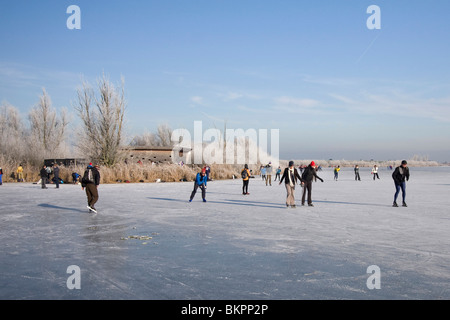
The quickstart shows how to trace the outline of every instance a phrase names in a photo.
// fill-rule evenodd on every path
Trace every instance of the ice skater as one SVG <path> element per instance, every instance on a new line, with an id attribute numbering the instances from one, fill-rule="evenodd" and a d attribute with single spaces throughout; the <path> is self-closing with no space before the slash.
<path id="1" fill-rule="evenodd" d="M 378 169 L 377 165 L 374 165 L 374 166 L 371 173 L 373 174 L 373 179 L 375 182 L 376 177 L 378 179 L 380 179 L 378 173 Z"/>
<path id="2" fill-rule="evenodd" d="M 398 207 L 397 202 L 397 198 L 401 189 L 402 192 L 402 201 L 403 199 L 402 205 L 403 207 L 407 207 L 406 200 L 406 181 L 409 181 L 410 173 L 409 174 L 409 169 L 407 166 L 407 161 L 403 160 L 400 166 L 397 167 L 394 171 L 392 175 L 392 176 L 394 180 L 396 191 L 394 196 L 394 200 L 393 207 Z"/>
<path id="3" fill-rule="evenodd" d="M 47 189 L 46 185 L 47 175 L 46 165 L 45 165 L 41 168 L 40 172 L 41 182 L 41 188 L 43 189 Z"/>
<path id="4" fill-rule="evenodd" d="M 3 172 L 1 166 L 0 168 L 0 187 L 2 184 L 2 180 Z"/>
<path id="5" fill-rule="evenodd" d="M 357 165 L 356 164 L 354 169 L 355 175 L 355 181 L 361 181 L 359 170 L 359 166 Z"/>
<path id="6" fill-rule="evenodd" d="M 261 166 L 260 168 L 262 180 L 265 181 L 266 177 L 266 168 L 265 166 Z"/>
<path id="7" fill-rule="evenodd" d="M 290 161 L 289 163 L 289 167 L 285 169 L 282 177 L 279 184 L 281 185 L 282 182 L 285 181 L 285 185 L 287 193 L 286 204 L 287 207 L 295 208 L 296 207 L 295 202 L 295 198 L 294 194 L 295 190 L 295 186 L 298 180 L 303 184 L 303 180 L 298 173 L 297 169 L 295 168 L 294 167 L 294 161 Z"/>
<path id="8" fill-rule="evenodd" d="M 241 172 L 241 176 L 243 181 L 243 195 L 249 195 L 248 190 L 250 176 L 250 172 L 247 164 L 245 164 L 244 168 Z"/>
<path id="9" fill-rule="evenodd" d="M 192 202 L 193 198 L 194 198 L 198 188 L 200 188 L 202 192 L 202 196 L 203 202 L 206 202 L 206 195 L 207 181 L 206 170 L 207 169 L 203 168 L 200 173 L 197 174 L 194 184 L 194 188 L 191 194 L 189 202 Z"/>
<path id="10" fill-rule="evenodd" d="M 319 179 L 322 183 L 324 180 L 318 176 L 317 175 L 314 162 L 313 160 L 309 166 L 305 168 L 304 172 L 302 173 L 303 187 L 302 202 L 302 206 L 306 205 L 305 204 L 306 193 L 308 193 L 308 199 L 307 197 L 308 205 L 309 206 L 313 207 L 314 206 L 312 202 L 312 183 L 313 179 Z"/>
<path id="11" fill-rule="evenodd" d="M 17 175 L 17 182 L 22 182 L 24 181 L 23 176 L 23 168 L 22 164 L 20 164 L 16 171 Z"/>
<path id="12" fill-rule="evenodd" d="M 340 168 L 340 166 L 337 166 L 334 170 L 334 180 L 337 181 L 338 179 Z"/>
<path id="13" fill-rule="evenodd" d="M 276 176 L 274 181 L 277 181 L 277 177 L 280 182 L 281 178 L 281 167 L 279 166 L 276 171 Z"/>
<path id="14" fill-rule="evenodd" d="M 56 189 L 59 189 L 60 179 L 59 175 L 60 171 L 60 170 L 57 164 L 55 163 L 53 167 L 53 171 L 55 183 L 56 185 Z"/>
<path id="15" fill-rule="evenodd" d="M 97 209 L 94 206 L 97 202 L 99 198 L 98 189 L 99 184 L 100 186 L 100 174 L 97 168 L 93 167 L 91 162 L 85 171 L 83 176 L 81 180 L 82 186 L 82 190 L 86 189 L 86 192 L 88 203 L 87 207 L 91 213 L 92 212 L 97 213 Z"/>
<path id="16" fill-rule="evenodd" d="M 271 183 L 272 181 L 271 182 L 272 170 L 272 165 L 270 161 L 269 163 L 266 167 L 266 186 L 270 185 L 271 187 Z"/>

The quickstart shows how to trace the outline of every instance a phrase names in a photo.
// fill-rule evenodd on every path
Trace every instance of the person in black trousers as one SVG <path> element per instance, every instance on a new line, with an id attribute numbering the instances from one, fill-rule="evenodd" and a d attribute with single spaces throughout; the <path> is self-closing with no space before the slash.
<path id="1" fill-rule="evenodd" d="M 242 169 L 241 174 L 243 182 L 243 195 L 249 195 L 248 190 L 249 180 L 250 176 L 250 172 L 247 164 L 245 164 L 245 166 L 243 170 Z"/>
<path id="2" fill-rule="evenodd" d="M 355 175 L 355 181 L 361 181 L 359 170 L 359 166 L 357 165 L 356 164 L 354 169 Z"/>
<path id="3" fill-rule="evenodd" d="M 59 189 L 60 179 L 59 175 L 60 171 L 60 170 L 57 164 L 55 163 L 53 167 L 54 181 L 55 179 L 56 188 Z"/>
<path id="4" fill-rule="evenodd" d="M 40 171 L 41 183 L 41 188 L 43 189 L 47 189 L 46 185 L 46 181 L 48 174 L 46 168 L 47 168 L 45 164 Z"/>
<path id="5" fill-rule="evenodd" d="M 313 179 L 318 179 L 322 181 L 323 183 L 323 179 L 317 176 L 314 161 L 303 171 L 302 178 L 304 182 L 303 192 L 302 199 L 302 207 L 303 205 L 304 207 L 305 203 L 306 192 L 308 192 L 308 206 L 314 207 L 312 206 L 314 206 L 312 202 L 312 183 Z"/>
<path id="6" fill-rule="evenodd" d="M 200 173 L 197 174 L 194 184 L 194 188 L 191 194 L 189 202 L 193 202 L 192 201 L 196 193 L 198 188 L 200 188 L 202 192 L 202 196 L 203 202 L 206 202 L 206 191 L 207 183 L 206 168 L 203 168 Z"/>

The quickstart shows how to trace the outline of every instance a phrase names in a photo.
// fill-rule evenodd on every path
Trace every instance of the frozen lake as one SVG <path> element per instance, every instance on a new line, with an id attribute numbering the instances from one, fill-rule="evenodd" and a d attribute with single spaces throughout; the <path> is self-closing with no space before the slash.
<path id="1" fill-rule="evenodd" d="M 0 209 L 0 299 L 156 299 L 160 300 L 213 299 L 251 300 L 326 299 L 450 299 L 450 168 L 410 168 L 411 178 L 407 185 L 407 207 L 392 208 L 394 186 L 390 170 L 381 167 L 379 180 L 373 181 L 368 168 L 361 168 L 362 182 L 354 181 L 352 168 L 343 168 L 338 181 L 333 181 L 332 169 L 327 168 L 318 174 L 326 181 L 313 183 L 313 207 L 285 208 L 286 190 L 277 183 L 266 187 L 259 177 L 250 180 L 249 196 L 242 196 L 242 180 L 215 181 L 208 184 L 207 203 L 203 203 L 199 192 L 192 203 L 187 203 L 194 183 L 127 184 L 101 185 L 99 191 L 98 214 L 87 213 L 86 196 L 79 186 L 62 184 L 58 191 L 51 184 L 46 191 L 33 184 L 5 184 L 0 187 L 1 204 Z M 78 266 L 80 289 L 69 289 L 67 267 Z M 367 280 L 373 275 L 366 272 L 369 266 L 379 266 L 379 289 L 368 289 Z M 296 201 L 300 206 L 301 186 L 296 187 Z"/>

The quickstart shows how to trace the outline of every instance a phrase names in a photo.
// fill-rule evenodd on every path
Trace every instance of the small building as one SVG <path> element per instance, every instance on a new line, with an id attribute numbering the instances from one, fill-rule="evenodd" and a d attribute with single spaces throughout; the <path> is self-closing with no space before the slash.
<path id="1" fill-rule="evenodd" d="M 190 149 L 187 152 L 182 150 L 178 152 L 177 157 L 175 160 L 172 158 L 173 148 L 171 147 L 143 147 L 145 146 L 130 147 L 132 146 L 121 149 L 125 154 L 125 163 L 137 163 L 139 162 L 144 164 L 153 163 L 157 164 L 168 163 L 178 163 L 178 158 L 186 158 L 184 157 L 188 155 L 185 153 L 190 153 Z"/>

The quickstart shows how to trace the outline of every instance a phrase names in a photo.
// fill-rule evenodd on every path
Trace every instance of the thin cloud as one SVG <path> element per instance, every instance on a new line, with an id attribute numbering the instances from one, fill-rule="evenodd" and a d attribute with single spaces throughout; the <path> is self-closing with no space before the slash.
<path id="1" fill-rule="evenodd" d="M 204 100 L 204 98 L 200 96 L 194 96 L 190 98 L 190 101 L 195 104 L 198 105 L 204 106 L 205 105 Z"/>

